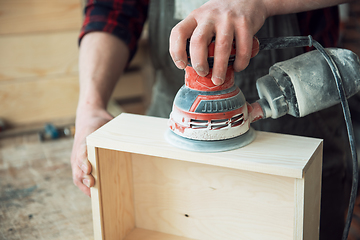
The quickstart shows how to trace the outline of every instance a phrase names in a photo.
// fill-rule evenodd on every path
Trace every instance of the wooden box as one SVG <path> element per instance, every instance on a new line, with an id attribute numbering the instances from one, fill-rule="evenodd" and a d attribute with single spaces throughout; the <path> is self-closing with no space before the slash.
<path id="1" fill-rule="evenodd" d="M 167 119 L 127 114 L 122 114 L 92 134 L 87 138 L 88 154 L 96 184 L 91 190 L 94 229 L 95 239 L 142 240 L 180 240 L 199 239 L 204 240 L 275 239 L 318 239 L 319 233 L 320 200 L 322 157 L 322 140 L 309 138 L 263 132 L 258 132 L 254 143 L 239 149 L 218 153 L 202 153 L 185 151 L 169 145 L 165 140 L 163 135 L 167 129 Z"/>

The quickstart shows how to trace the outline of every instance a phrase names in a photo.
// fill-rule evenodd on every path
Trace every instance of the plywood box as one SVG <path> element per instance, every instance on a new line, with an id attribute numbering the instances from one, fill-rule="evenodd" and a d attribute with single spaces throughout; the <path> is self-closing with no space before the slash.
<path id="1" fill-rule="evenodd" d="M 243 148 L 220 153 L 201 153 L 185 151 L 169 145 L 164 139 L 164 134 L 167 130 L 167 119 L 127 114 L 122 114 L 92 134 L 87 139 L 89 159 L 92 165 L 92 173 L 96 180 L 96 184 L 91 190 L 95 239 L 145 240 L 182 240 L 199 239 L 203 240 L 276 239 L 319 239 L 320 198 L 322 157 L 322 140 L 263 132 L 258 132 L 254 142 Z"/>

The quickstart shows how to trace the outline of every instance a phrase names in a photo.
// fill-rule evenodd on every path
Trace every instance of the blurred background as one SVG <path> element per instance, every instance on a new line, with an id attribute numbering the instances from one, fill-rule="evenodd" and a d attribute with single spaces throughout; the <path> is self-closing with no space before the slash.
<path id="1" fill-rule="evenodd" d="M 84 0 L 0 0 L 0 239 L 93 239 L 91 204 L 90 198 L 84 195 L 72 182 L 70 159 L 73 140 L 75 115 L 77 105 L 79 88 L 78 77 L 78 37 L 82 23 Z M 148 61 L 147 46 L 147 28 L 144 29 L 136 55 L 114 90 L 108 109 L 115 116 L 123 111 L 140 114 L 144 113 L 150 96 L 152 81 L 152 69 Z"/>
<path id="2" fill-rule="evenodd" d="M 0 117 L 2 124 L 2 129 L 33 128 L 47 122 L 57 124 L 74 122 L 75 113 L 78 97 L 78 35 L 82 22 L 83 0 L 54 0 L 50 1 L 34 0 L 0 0 Z M 118 100 L 128 112 L 144 113 L 144 107 L 142 101 L 148 101 L 150 91 L 145 92 L 142 72 L 146 64 L 146 30 L 139 44 L 139 51 L 114 91 L 112 105 Z M 152 84 L 148 80 L 145 84 Z"/>
<path id="3" fill-rule="evenodd" d="M 74 130 L 74 122 L 79 90 L 78 77 L 78 36 L 82 22 L 84 1 L 80 0 L 0 0 L 0 239 L 93 239 L 91 208 L 90 198 L 81 193 L 72 183 L 70 159 Z M 109 104 L 109 111 L 115 116 L 123 111 L 133 113 L 144 114 L 150 100 L 153 81 L 153 70 L 149 61 L 147 39 L 147 28 L 145 27 L 139 45 L 138 51 L 126 72 L 117 85 Z M 355 1 L 341 6 L 341 34 L 339 47 L 349 49 L 360 55 L 360 1 Z M 353 118 L 360 122 L 360 113 L 359 100 L 351 103 Z"/>

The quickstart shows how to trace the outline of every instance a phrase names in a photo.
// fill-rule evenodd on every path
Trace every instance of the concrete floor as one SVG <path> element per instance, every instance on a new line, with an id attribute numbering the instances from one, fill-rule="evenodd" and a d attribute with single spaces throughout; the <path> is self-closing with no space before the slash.
<path id="1" fill-rule="evenodd" d="M 73 140 L 72 138 L 63 139 L 45 142 L 40 142 L 37 134 L 26 135 L 3 139 L 0 139 L 0 239 L 8 240 L 39 239 L 49 240 L 62 239 L 93 239 L 91 204 L 90 198 L 85 195 L 73 184 L 72 179 L 70 161 L 70 156 Z"/>

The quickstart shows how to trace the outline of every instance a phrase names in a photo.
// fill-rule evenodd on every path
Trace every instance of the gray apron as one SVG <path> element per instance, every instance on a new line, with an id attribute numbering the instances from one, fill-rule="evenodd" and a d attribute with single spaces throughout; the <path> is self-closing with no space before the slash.
<path id="1" fill-rule="evenodd" d="M 275 120 L 271 119 L 261 120 L 252 124 L 255 129 L 265 131 L 320 138 L 324 139 L 324 143 L 321 214 L 320 233 L 320 239 L 341 239 L 344 225 L 344 216 L 348 203 L 348 198 L 350 187 L 347 164 L 349 160 L 348 144 L 341 108 L 337 106 L 300 118 L 295 118 L 291 116 L 285 116 Z M 149 27 L 150 53 L 156 72 L 156 79 L 153 89 L 152 101 L 148 111 L 149 115 L 168 118 L 171 110 L 174 97 L 178 90 L 184 83 L 184 71 L 176 68 L 169 54 L 169 38 L 171 29 L 180 21 L 174 18 L 174 0 L 154 0 L 150 2 L 149 15 Z M 235 83 L 240 87 L 249 103 L 256 101 L 258 97 L 255 85 L 257 79 L 267 74 L 270 68 L 274 63 L 292 58 L 302 53 L 304 49 L 298 48 L 293 49 L 262 51 L 250 61 L 249 65 L 244 71 L 235 74 Z M 271 17 L 267 19 L 264 25 L 255 36 L 260 37 L 265 37 L 295 36 L 300 35 L 296 14 Z"/>

